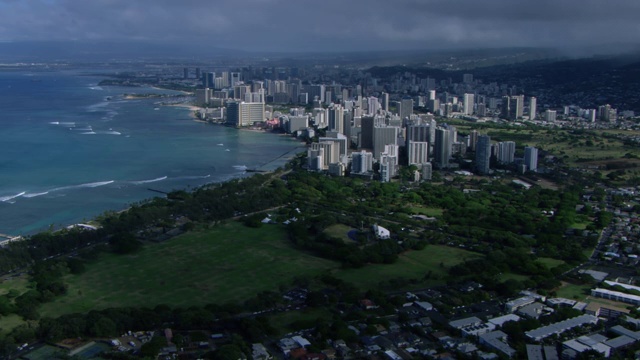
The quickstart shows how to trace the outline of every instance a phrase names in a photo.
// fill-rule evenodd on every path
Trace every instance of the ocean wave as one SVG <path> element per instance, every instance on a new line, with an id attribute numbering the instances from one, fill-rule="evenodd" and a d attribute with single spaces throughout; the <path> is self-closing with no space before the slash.
<path id="1" fill-rule="evenodd" d="M 85 131 L 85 132 L 89 131 L 93 131 L 92 127 L 90 126 L 86 127 L 79 128 L 77 127 L 70 128 L 68 129 L 75 131 Z"/>
<path id="2" fill-rule="evenodd" d="M 49 124 L 55 125 L 59 125 L 60 123 L 57 121 L 53 122 L 49 122 Z"/>
<path id="3" fill-rule="evenodd" d="M 121 133 L 120 132 L 109 130 L 111 131 L 100 131 L 94 132 L 97 134 L 114 135 L 121 135 Z"/>
<path id="4" fill-rule="evenodd" d="M 97 90 L 100 91 L 105 90 L 102 87 L 98 86 L 89 86 L 89 89 L 93 90 Z"/>
<path id="5" fill-rule="evenodd" d="M 222 143 L 218 143 L 217 146 L 224 146 L 224 144 Z"/>
<path id="6" fill-rule="evenodd" d="M 24 194 L 23 197 L 26 198 L 31 198 L 46 195 L 50 193 L 47 191 L 44 192 L 38 193 L 32 193 Z"/>
<path id="7" fill-rule="evenodd" d="M 245 171 L 249 168 L 248 167 L 244 165 L 234 165 L 233 168 L 237 169 L 235 170 L 240 170 Z"/>
<path id="8" fill-rule="evenodd" d="M 138 185 L 143 184 L 156 182 L 161 181 L 167 179 L 167 176 L 157 178 L 148 180 L 132 181 L 130 182 L 133 184 Z"/>
<path id="9" fill-rule="evenodd" d="M 76 123 L 74 122 L 66 122 L 52 121 L 54 122 L 49 122 L 49 124 L 54 125 L 58 125 L 68 127 L 75 127 Z"/>
<path id="10" fill-rule="evenodd" d="M 0 197 L 0 202 L 8 202 L 13 199 L 17 198 L 27 193 L 25 192 L 20 192 L 20 193 L 13 195 L 2 197 Z"/>
<path id="11" fill-rule="evenodd" d="M 84 132 L 80 134 L 87 135 L 95 135 L 98 133 L 91 131 L 89 132 Z"/>
<path id="12" fill-rule="evenodd" d="M 94 112 L 101 111 L 101 108 L 108 106 L 111 103 L 109 102 L 104 101 L 104 102 L 99 103 L 88 106 L 85 108 L 90 112 Z"/>
<path id="13" fill-rule="evenodd" d="M 93 188 L 102 186 L 114 183 L 114 180 L 110 180 L 108 181 L 94 182 L 68 186 L 56 188 L 49 191 L 50 192 L 54 192 L 58 191 L 75 189 L 86 188 Z"/>

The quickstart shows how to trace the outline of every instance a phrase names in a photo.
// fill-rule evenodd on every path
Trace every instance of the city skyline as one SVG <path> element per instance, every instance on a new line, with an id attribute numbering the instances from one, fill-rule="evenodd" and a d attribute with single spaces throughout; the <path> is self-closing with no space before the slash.
<path id="1" fill-rule="evenodd" d="M 554 2 L 549 0 L 512 3 L 501 0 L 479 2 L 463 0 L 450 1 L 436 0 L 421 1 L 409 0 L 394 2 L 352 0 L 346 4 L 331 0 L 315 5 L 306 1 L 271 0 L 218 1 L 214 3 L 195 0 L 179 3 L 168 1 L 127 1 L 121 0 L 82 2 L 75 0 L 36 0 L 22 1 L 0 0 L 0 43 L 33 42 L 114 42 L 177 45 L 204 48 L 210 47 L 251 51 L 315 52 L 320 51 L 364 51 L 528 47 L 543 47 L 559 49 L 570 53 L 578 48 L 590 47 L 592 52 L 609 51 L 611 46 L 639 43 L 640 27 L 634 17 L 640 10 L 640 2 L 625 0 L 607 3 L 591 0 Z M 634 50 L 632 45 L 624 50 Z"/>

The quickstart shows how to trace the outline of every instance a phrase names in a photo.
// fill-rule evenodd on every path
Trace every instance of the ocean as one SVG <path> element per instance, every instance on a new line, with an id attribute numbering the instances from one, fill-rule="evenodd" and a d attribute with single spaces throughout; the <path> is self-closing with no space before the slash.
<path id="1" fill-rule="evenodd" d="M 159 194 L 148 189 L 164 191 L 193 188 L 248 175 L 244 170 L 248 168 L 275 168 L 284 164 L 282 156 L 301 150 L 300 143 L 286 136 L 242 130 L 194 122 L 187 108 L 160 106 L 158 98 L 125 100 L 123 94 L 178 93 L 154 88 L 102 87 L 97 85 L 102 77 L 84 75 L 77 71 L 0 71 L 0 216 L 0 234 L 25 235 L 52 228 L 56 229 L 71 224 L 87 221 L 106 211 L 123 209 L 132 204 Z"/>

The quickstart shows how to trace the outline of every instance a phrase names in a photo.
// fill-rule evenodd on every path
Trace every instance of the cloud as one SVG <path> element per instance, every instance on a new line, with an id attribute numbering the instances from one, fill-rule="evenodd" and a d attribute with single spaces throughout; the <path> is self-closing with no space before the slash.
<path id="1" fill-rule="evenodd" d="M 323 1 L 299 0 L 186 0 L 0 0 L 0 41 L 50 40 L 137 41 L 163 42 L 234 48 L 246 50 L 380 50 L 467 47 L 546 46 L 555 47 L 600 45 L 612 42 L 637 44 L 640 40 L 640 23 L 635 19 L 640 12 L 640 1 L 634 0 L 395 0 L 327 0 Z"/>

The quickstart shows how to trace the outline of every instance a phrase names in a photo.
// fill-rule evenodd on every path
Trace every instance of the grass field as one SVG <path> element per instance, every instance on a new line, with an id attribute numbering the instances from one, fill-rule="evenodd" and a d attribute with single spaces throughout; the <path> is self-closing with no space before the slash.
<path id="1" fill-rule="evenodd" d="M 66 313 L 81 312 L 109 307 L 128 306 L 153 306 L 159 304 L 166 304 L 174 306 L 186 306 L 244 300 L 264 290 L 277 290 L 280 284 L 289 285 L 295 277 L 316 275 L 325 270 L 337 268 L 337 263 L 306 254 L 291 247 L 287 241 L 283 227 L 272 225 L 255 228 L 249 228 L 237 223 L 228 223 L 207 231 L 189 233 L 156 245 L 150 245 L 134 255 L 118 255 L 105 254 L 98 262 L 88 265 L 86 273 L 75 276 L 67 276 L 65 280 L 69 285 L 68 294 L 42 306 L 41 313 L 45 316 L 58 316 Z"/>
<path id="2" fill-rule="evenodd" d="M 348 232 L 354 228 L 343 224 L 334 224 L 325 229 L 324 232 L 329 236 L 341 239 L 346 243 L 353 243 L 353 240 L 348 237 Z"/>
<path id="3" fill-rule="evenodd" d="M 27 277 L 28 276 L 24 275 L 19 277 L 13 277 L 9 279 L 3 279 L 0 283 L 0 296 L 8 294 L 11 290 L 15 290 L 21 295 L 29 289 L 29 282 Z"/>
<path id="4" fill-rule="evenodd" d="M 565 261 L 551 258 L 543 257 L 539 257 L 536 261 L 545 265 L 549 269 L 565 264 Z"/>
<path id="5" fill-rule="evenodd" d="M 434 208 L 424 207 L 417 205 L 415 205 L 410 207 L 411 211 L 416 214 L 420 214 L 431 217 L 439 217 L 443 215 L 443 209 L 439 208 Z"/>
<path id="6" fill-rule="evenodd" d="M 432 279 L 426 283 L 422 283 L 421 286 L 432 284 L 442 284 L 444 281 L 443 277 L 447 275 L 448 268 L 461 262 L 483 256 L 479 254 L 460 249 L 437 245 L 429 245 L 425 249 L 418 251 L 409 251 L 400 255 L 397 261 L 393 264 L 382 264 L 370 265 L 357 269 L 344 269 L 336 270 L 334 275 L 339 278 L 352 283 L 363 289 L 376 288 L 392 279 L 422 279 L 430 270 L 432 273 Z M 433 279 L 435 275 L 439 279 Z"/>
<path id="7" fill-rule="evenodd" d="M 354 284 L 363 289 L 378 288 L 380 284 L 395 279 L 422 279 L 431 271 L 432 278 L 420 286 L 443 283 L 449 267 L 468 259 L 472 259 L 483 255 L 464 250 L 445 246 L 431 245 L 420 251 L 410 251 L 401 255 L 395 264 L 368 265 L 358 269 L 344 269 L 336 262 L 319 258 L 297 250 L 287 242 L 284 227 L 272 225 L 254 229 L 235 222 L 221 225 L 210 230 L 188 233 L 162 243 L 149 245 L 136 254 L 128 255 L 103 254 L 98 261 L 87 266 L 87 271 L 80 275 L 69 275 L 64 279 L 68 286 L 68 293 L 42 306 L 40 315 L 54 317 L 69 313 L 124 306 L 145 306 L 150 307 L 160 304 L 182 307 L 245 300 L 264 290 L 277 290 L 280 285 L 290 285 L 295 277 L 313 277 L 329 271 L 337 277 Z"/>
<path id="8" fill-rule="evenodd" d="M 26 324 L 26 322 L 19 316 L 15 314 L 11 314 L 7 316 L 0 316 L 0 335 L 9 332 L 20 325 Z"/>
<path id="9" fill-rule="evenodd" d="M 587 285 L 577 285 L 563 282 L 561 287 L 556 291 L 557 296 L 559 297 L 576 300 L 582 301 L 588 297 L 590 293 L 591 286 Z"/>

